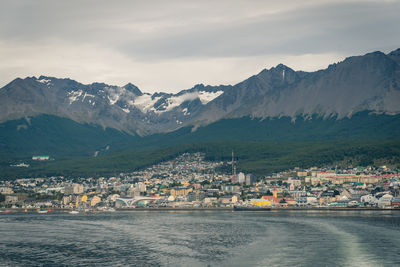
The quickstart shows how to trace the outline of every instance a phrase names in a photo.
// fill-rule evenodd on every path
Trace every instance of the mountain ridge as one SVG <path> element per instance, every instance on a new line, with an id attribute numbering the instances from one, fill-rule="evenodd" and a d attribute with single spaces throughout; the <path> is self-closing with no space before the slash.
<path id="1" fill-rule="evenodd" d="M 339 119 L 347 117 L 364 110 L 368 110 L 385 114 L 400 114 L 400 48 L 387 54 L 377 51 L 360 56 L 349 57 L 340 62 L 329 65 L 326 69 L 310 72 L 296 71 L 282 64 L 261 71 L 245 80 L 234 85 L 222 85 L 214 86 L 199 84 L 175 94 L 161 92 L 152 94 L 144 93 L 134 84 L 129 83 L 121 87 L 102 83 L 83 84 L 68 78 L 60 79 L 44 76 L 37 77 L 17 78 L 0 89 L 0 122 L 45 114 L 68 118 L 80 123 L 87 123 L 115 129 L 133 135 L 145 136 L 151 134 L 172 132 L 182 127 L 191 126 L 195 129 L 223 119 L 249 117 L 265 119 L 287 116 L 295 120 L 299 115 L 309 119 L 316 115 L 325 118 L 335 116 Z"/>

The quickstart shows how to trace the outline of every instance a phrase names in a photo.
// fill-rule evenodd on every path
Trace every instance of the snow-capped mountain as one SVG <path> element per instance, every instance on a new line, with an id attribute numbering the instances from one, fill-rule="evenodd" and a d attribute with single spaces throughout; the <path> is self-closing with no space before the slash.
<path id="1" fill-rule="evenodd" d="M 132 134 L 146 135 L 173 131 L 184 126 L 202 126 L 226 118 L 238 118 L 247 116 L 261 118 L 271 118 L 288 116 L 294 119 L 299 116 L 308 117 L 315 115 L 322 117 L 336 116 L 340 119 L 364 110 L 373 111 L 377 113 L 396 114 L 400 113 L 400 48 L 388 54 L 377 52 L 367 54 L 363 56 L 350 57 L 339 63 L 330 65 L 327 69 L 309 73 L 294 70 L 281 64 L 268 70 L 266 69 L 242 82 L 232 86 L 205 86 L 201 84 L 175 94 L 161 93 L 150 94 L 141 92 L 137 87 L 130 83 L 121 87 L 98 83 L 86 85 L 69 79 L 59 79 L 51 77 L 30 77 L 23 79 L 18 78 L 0 89 L 0 122 L 43 114 L 47 114 L 71 119 L 77 122 L 100 125 L 106 128 L 112 128 Z"/>
<path id="2" fill-rule="evenodd" d="M 145 135 L 151 133 L 174 130 L 190 120 L 199 110 L 210 102 L 222 95 L 224 91 L 198 85 L 191 89 L 175 94 L 159 93 L 153 94 L 143 93 L 135 86 L 130 84 L 120 87 L 97 83 L 85 85 L 69 79 L 60 79 L 42 76 L 38 78 L 32 77 L 17 79 L 1 89 L 0 106 L 0 120 L 4 121 L 43 114 L 49 114 L 69 118 L 77 122 L 97 124 L 107 127 L 118 129 L 133 134 Z"/>

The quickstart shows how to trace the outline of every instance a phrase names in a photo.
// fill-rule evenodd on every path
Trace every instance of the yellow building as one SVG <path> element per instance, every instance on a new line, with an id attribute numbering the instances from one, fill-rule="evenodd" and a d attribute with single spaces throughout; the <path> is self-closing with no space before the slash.
<path id="1" fill-rule="evenodd" d="M 261 198 L 262 199 L 252 199 L 251 198 L 250 203 L 252 206 L 263 207 L 268 207 L 272 205 L 271 202 L 271 201 Z"/>
<path id="2" fill-rule="evenodd" d="M 305 177 L 309 174 L 307 172 L 303 171 L 295 173 L 297 174 L 297 177 Z"/>
<path id="3" fill-rule="evenodd" d="M 88 199 L 87 195 L 86 194 L 82 196 L 81 201 L 86 203 Z"/>
<path id="4" fill-rule="evenodd" d="M 178 196 L 187 196 L 189 192 L 191 192 L 194 190 L 191 188 L 181 187 L 179 188 L 174 188 L 170 190 L 170 195 L 176 198 Z"/>

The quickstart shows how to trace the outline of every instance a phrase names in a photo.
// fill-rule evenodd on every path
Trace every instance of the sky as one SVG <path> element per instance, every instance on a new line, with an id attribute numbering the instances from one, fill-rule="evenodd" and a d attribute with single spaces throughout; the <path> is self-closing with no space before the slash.
<path id="1" fill-rule="evenodd" d="M 42 75 L 63 78 L 70 78 L 86 84 L 96 82 L 122 86 L 131 81 L 144 92 L 177 92 L 200 83 L 212 85 L 235 84 L 261 71 L 282 63 L 296 70 L 313 71 L 326 68 L 330 64 L 344 60 L 347 56 L 360 55 L 378 50 L 387 53 L 400 47 L 400 0 L 359 0 L 355 1 L 327 0 L 294 1 L 208 0 L 197 1 L 183 0 L 148 1 L 70 0 L 1 0 L 0 5 L 0 88 L 17 77 L 38 76 Z"/>

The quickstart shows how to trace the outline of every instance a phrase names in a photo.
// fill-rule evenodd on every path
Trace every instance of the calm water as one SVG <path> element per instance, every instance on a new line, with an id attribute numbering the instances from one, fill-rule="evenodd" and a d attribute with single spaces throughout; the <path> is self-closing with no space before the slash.
<path id="1" fill-rule="evenodd" d="M 67 213 L 49 214 L 0 214 L 0 266 L 85 266 L 89 265 L 106 266 L 400 266 L 400 212 L 383 211 L 379 212 L 305 212 L 301 211 L 289 212 L 161 212 L 123 212 L 83 215 L 71 215 Z"/>

